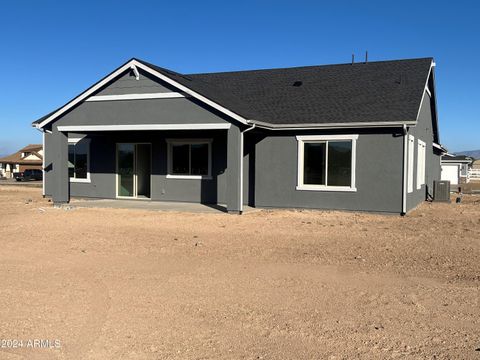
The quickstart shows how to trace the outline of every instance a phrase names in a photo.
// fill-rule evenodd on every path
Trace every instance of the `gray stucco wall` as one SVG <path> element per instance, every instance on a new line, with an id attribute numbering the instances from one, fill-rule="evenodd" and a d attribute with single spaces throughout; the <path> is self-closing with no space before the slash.
<path id="1" fill-rule="evenodd" d="M 231 155 L 239 155 L 238 129 L 233 123 L 231 130 L 193 131 L 145 131 L 101 132 L 86 134 L 90 139 L 90 161 L 91 183 L 69 183 L 69 191 L 71 196 L 85 197 L 116 198 L 116 142 L 144 142 L 152 144 L 152 161 L 151 194 L 152 200 L 204 202 L 202 203 L 228 203 L 227 192 L 228 181 L 227 177 L 228 143 L 236 149 Z M 176 124 L 231 123 L 228 117 L 190 97 L 185 98 L 113 101 L 83 102 L 63 115 L 52 124 L 47 127 L 53 134 L 46 133 L 46 195 L 53 195 L 57 178 L 54 167 L 54 158 L 55 150 L 59 145 L 58 126 L 77 125 L 105 125 Z M 184 179 L 167 179 L 167 147 L 166 138 L 212 138 L 212 180 Z M 155 81 L 142 72 L 139 81 L 127 74 L 108 85 L 97 93 L 103 95 L 110 94 L 141 93 L 175 91 L 166 84 Z M 234 136 L 228 142 L 227 135 L 231 132 Z M 80 134 L 69 134 L 70 137 L 78 137 Z M 232 169 L 237 175 L 239 169 Z M 232 182 L 229 187 L 237 187 Z"/>
<path id="2" fill-rule="evenodd" d="M 357 192 L 325 192 L 296 190 L 297 180 L 297 142 L 295 133 L 250 132 L 245 135 L 244 180 L 244 203 L 260 207 L 291 207 L 380 211 L 401 213 L 402 165 L 402 138 L 394 130 L 382 132 L 347 132 L 351 134 L 358 133 L 356 164 L 356 182 Z M 199 202 L 208 203 L 227 203 L 227 130 L 213 130 L 211 131 L 123 132 L 96 134 L 90 135 L 91 171 L 91 183 L 70 183 L 70 195 L 76 197 L 115 198 L 116 182 L 115 168 L 116 160 L 116 142 L 146 142 L 152 144 L 152 200 Z M 166 138 L 212 138 L 212 174 L 213 180 L 195 180 L 167 179 L 167 147 Z M 46 194 L 51 195 L 54 182 L 47 180 L 52 178 L 51 172 L 47 172 Z M 51 135 L 46 135 L 47 150 L 52 144 Z M 46 161 L 47 167 L 50 159 L 47 154 Z M 70 134 L 70 137 L 78 137 L 78 134 Z"/>
<path id="3" fill-rule="evenodd" d="M 407 211 L 413 209 L 426 199 L 428 193 L 433 196 L 433 180 L 440 180 L 440 155 L 433 147 L 433 133 L 432 100 L 429 95 L 425 92 L 419 114 L 417 126 L 409 128 L 408 134 L 413 135 L 415 139 L 414 146 L 413 190 L 413 192 L 407 194 Z M 417 179 L 418 147 L 418 139 L 426 143 L 425 176 L 425 185 L 421 185 L 421 189 L 417 189 Z"/>
<path id="4" fill-rule="evenodd" d="M 118 101 L 84 102 L 58 119 L 55 123 L 56 126 L 67 125 L 116 125 L 139 124 L 173 124 L 186 123 L 223 123 L 228 122 L 226 118 L 202 106 L 191 98 L 176 98 L 174 99 L 123 100 Z"/>
<path id="5" fill-rule="evenodd" d="M 139 80 L 137 80 L 132 70 L 125 73 L 105 86 L 93 95 L 112 95 L 133 94 L 156 93 L 173 92 L 178 91 L 166 83 L 154 78 L 153 76 L 139 69 Z"/>
<path id="6" fill-rule="evenodd" d="M 356 152 L 356 192 L 316 191 L 296 190 L 297 180 L 297 151 L 298 143 L 295 136 L 300 133 L 269 132 L 267 138 L 258 134 L 249 140 L 255 142 L 254 151 L 255 162 L 254 195 L 250 194 L 249 199 L 253 196 L 256 206 L 263 207 L 284 207 L 359 210 L 400 213 L 402 201 L 402 172 L 403 140 L 400 127 L 399 129 L 362 131 L 354 130 L 345 131 L 346 134 L 359 134 Z M 304 132 L 301 134 L 316 135 L 341 133 L 324 131 L 325 132 Z"/>

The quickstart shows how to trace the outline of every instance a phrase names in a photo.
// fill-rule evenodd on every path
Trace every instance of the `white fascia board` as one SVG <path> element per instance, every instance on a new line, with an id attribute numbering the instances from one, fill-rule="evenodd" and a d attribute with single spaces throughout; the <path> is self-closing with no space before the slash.
<path id="1" fill-rule="evenodd" d="M 167 92 L 165 93 L 156 93 L 134 94 L 108 95 L 104 95 L 92 96 L 86 99 L 85 102 L 109 101 L 133 100 L 156 99 L 184 98 L 185 96 L 183 94 L 176 92 Z"/>
<path id="2" fill-rule="evenodd" d="M 125 125 L 82 125 L 62 126 L 58 126 L 58 131 L 65 132 L 73 132 L 78 131 L 82 132 L 91 131 L 116 131 L 147 130 L 205 130 L 228 129 L 231 127 L 231 123 L 207 123 L 203 124 L 147 124 Z"/>
<path id="3" fill-rule="evenodd" d="M 440 144 L 438 144 L 434 142 L 432 144 L 433 147 L 438 149 L 439 150 L 443 153 L 443 155 L 447 154 L 448 156 L 448 151 L 445 147 Z"/>
<path id="4" fill-rule="evenodd" d="M 422 94 L 422 96 L 419 107 L 417 112 L 416 121 L 418 121 L 418 120 L 423 103 L 424 97 L 425 97 L 425 93 L 428 90 L 428 95 L 429 93 L 430 97 L 432 96 L 430 90 L 429 92 L 428 87 L 428 82 L 432 73 L 432 70 L 435 65 L 433 64 L 435 64 L 432 60 L 429 70 L 424 86 L 424 90 Z"/>
<path id="5" fill-rule="evenodd" d="M 363 122 L 341 123 L 315 124 L 298 124 L 278 125 L 252 120 L 249 121 L 258 127 L 263 128 L 271 130 L 301 130 L 324 129 L 329 129 L 352 128 L 367 128 L 402 127 L 403 125 L 414 126 L 416 125 L 416 121 L 394 122 Z"/>
<path id="6" fill-rule="evenodd" d="M 175 81 L 153 69 L 135 60 L 132 60 L 134 65 L 164 81 L 168 83 L 182 91 L 194 97 L 208 105 L 220 111 L 238 121 L 244 124 L 248 124 L 248 120 L 213 101 L 181 84 Z"/>

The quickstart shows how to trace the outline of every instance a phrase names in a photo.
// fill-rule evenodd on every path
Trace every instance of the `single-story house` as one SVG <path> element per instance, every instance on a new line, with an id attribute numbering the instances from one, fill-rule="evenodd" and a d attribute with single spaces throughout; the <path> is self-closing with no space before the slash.
<path id="1" fill-rule="evenodd" d="M 476 183 L 480 182 L 480 159 L 477 159 L 473 161 L 471 166 L 469 169 L 468 178 L 470 182 L 472 182 Z"/>
<path id="2" fill-rule="evenodd" d="M 473 162 L 473 158 L 463 155 L 453 155 L 448 153 L 443 155 L 441 159 L 441 180 L 451 181 L 449 182 L 452 185 L 464 184 L 468 182 L 468 177 L 469 169 Z"/>
<path id="3" fill-rule="evenodd" d="M 15 172 L 21 172 L 27 169 L 42 169 L 43 155 L 43 149 L 42 144 L 31 144 L 10 155 L 2 158 L 0 158 L 0 177 L 7 178 L 12 178 Z"/>
<path id="4" fill-rule="evenodd" d="M 440 156 L 445 150 L 440 144 L 435 93 L 434 62 L 432 58 L 199 74 L 182 74 L 133 58 L 64 105 L 34 122 L 33 126 L 43 132 L 45 153 L 45 194 L 52 197 L 54 203 L 67 203 L 71 197 L 121 199 L 139 199 L 224 204 L 228 212 L 241 213 L 245 204 L 255 207 L 336 209 L 399 213 L 405 213 L 426 199 L 433 189 L 433 180 L 440 180 Z"/>

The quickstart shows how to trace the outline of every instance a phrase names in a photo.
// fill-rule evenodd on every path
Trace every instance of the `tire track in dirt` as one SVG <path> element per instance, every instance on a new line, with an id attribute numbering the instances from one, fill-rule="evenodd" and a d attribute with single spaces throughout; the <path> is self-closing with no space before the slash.
<path id="1" fill-rule="evenodd" d="M 65 346 L 65 353 L 68 359 L 83 359 L 87 357 L 87 354 L 93 350 L 95 343 L 102 333 L 103 327 L 106 323 L 108 312 L 110 308 L 111 300 L 106 286 L 102 279 L 97 276 L 94 271 L 76 267 L 72 269 L 72 273 L 83 280 L 85 284 L 88 284 L 90 292 L 89 301 L 89 309 L 86 322 L 82 327 L 78 335 L 77 342 Z"/>
<path id="2" fill-rule="evenodd" d="M 12 359 L 40 360 L 49 359 L 84 359 L 91 350 L 102 332 L 103 327 L 106 322 L 107 316 L 110 306 L 110 299 L 107 287 L 101 278 L 99 278 L 93 270 L 88 270 L 70 261 L 63 259 L 59 259 L 54 262 L 50 259 L 45 257 L 42 258 L 37 255 L 37 261 L 42 264 L 42 271 L 47 276 L 53 276 L 57 273 L 61 273 L 63 277 L 68 278 L 70 282 L 75 283 L 76 288 L 80 290 L 84 289 L 87 294 L 84 309 L 89 309 L 85 313 L 83 324 L 79 329 L 74 332 L 76 342 L 71 341 L 66 342 L 61 338 L 57 339 L 62 343 L 60 349 L 19 348 L 10 350 L 6 349 L 0 349 L 0 353 L 8 353 Z M 15 260 L 11 259 L 10 261 L 14 261 L 17 267 L 23 267 L 23 271 L 35 273 L 39 270 L 26 262 L 19 259 Z M 78 319 L 67 319 L 66 327 L 71 326 L 76 324 Z M 58 293 L 56 298 L 51 301 L 60 301 L 56 299 L 62 294 Z M 65 329 L 61 329 L 58 334 L 65 333 Z M 23 316 L 32 317 L 31 313 Z"/>

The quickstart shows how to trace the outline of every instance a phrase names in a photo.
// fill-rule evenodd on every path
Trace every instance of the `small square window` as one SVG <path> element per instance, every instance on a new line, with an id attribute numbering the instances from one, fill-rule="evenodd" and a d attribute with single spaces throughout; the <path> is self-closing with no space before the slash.
<path id="1" fill-rule="evenodd" d="M 209 178 L 211 175 L 211 140 L 198 140 L 194 139 L 190 140 L 178 140 L 173 139 L 167 140 L 168 144 L 168 178 Z"/>

